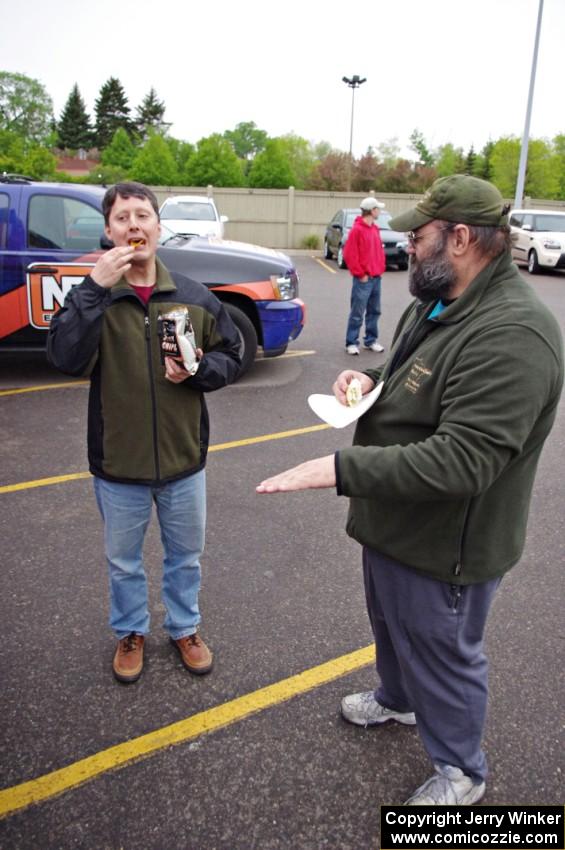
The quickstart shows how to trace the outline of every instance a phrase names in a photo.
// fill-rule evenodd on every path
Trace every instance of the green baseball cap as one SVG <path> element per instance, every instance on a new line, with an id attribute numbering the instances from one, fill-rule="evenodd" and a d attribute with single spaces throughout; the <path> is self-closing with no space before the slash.
<path id="1" fill-rule="evenodd" d="M 510 207 L 504 200 L 498 189 L 490 182 L 468 175 L 457 174 L 437 179 L 427 191 L 422 200 L 412 209 L 402 213 L 390 220 L 389 225 L 393 230 L 403 232 L 415 230 L 434 219 L 477 226 L 501 226 L 507 224 L 507 217 Z"/>

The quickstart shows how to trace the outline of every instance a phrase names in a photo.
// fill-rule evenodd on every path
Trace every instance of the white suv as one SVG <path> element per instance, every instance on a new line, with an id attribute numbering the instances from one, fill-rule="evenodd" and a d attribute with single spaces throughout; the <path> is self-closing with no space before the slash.
<path id="1" fill-rule="evenodd" d="M 537 274 L 543 267 L 561 269 L 565 268 L 565 212 L 546 210 L 526 209 L 522 210 L 518 209 L 512 211 L 509 222 L 512 232 L 514 241 L 512 249 L 512 255 L 516 262 L 527 264 L 528 270 L 531 274 Z"/>
<path id="2" fill-rule="evenodd" d="M 213 199 L 206 196 L 173 196 L 165 200 L 160 209 L 160 217 L 167 227 L 175 233 L 188 236 L 211 236 L 223 238 L 224 234 L 224 225 L 228 220 L 227 216 L 219 214 Z"/>

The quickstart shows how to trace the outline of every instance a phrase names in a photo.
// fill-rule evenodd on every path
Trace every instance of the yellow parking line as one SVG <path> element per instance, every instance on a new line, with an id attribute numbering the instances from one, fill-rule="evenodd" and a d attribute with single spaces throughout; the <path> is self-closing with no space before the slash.
<path id="1" fill-rule="evenodd" d="M 322 424 L 258 436 L 209 446 L 209 452 L 214 452 L 276 440 L 293 437 L 328 429 L 330 426 L 326 424 Z M 91 477 L 89 472 L 75 473 L 0 486 L 0 494 L 20 491 L 39 487 L 48 486 Z"/>
<path id="2" fill-rule="evenodd" d="M 0 391 L 0 396 L 4 396 L 41 391 L 45 390 L 58 389 L 69 387 L 84 386 L 88 385 L 89 381 L 80 380 L 82 381 L 58 382 L 60 383 L 40 385 L 22 388 L 3 390 Z"/>
<path id="3" fill-rule="evenodd" d="M 336 658 L 283 680 L 154 731 L 114 746 L 77 761 L 65 767 L 23 783 L 0 791 L 0 818 L 32 805 L 56 796 L 89 781 L 102 774 L 119 768 L 171 746 L 181 744 L 244 719 L 249 716 L 281 703 L 374 662 L 375 656 L 374 646 L 370 645 L 346 655 Z"/>
<path id="4" fill-rule="evenodd" d="M 261 356 L 256 356 L 254 363 L 263 362 L 275 362 L 284 359 L 295 357 L 307 356 L 316 354 L 315 350 L 295 350 L 291 351 L 287 351 L 285 354 L 272 358 Z"/>
<path id="5" fill-rule="evenodd" d="M 328 265 L 322 260 L 318 258 L 315 258 L 316 262 L 318 262 L 322 267 L 328 271 L 333 274 L 337 274 L 337 270 L 333 268 Z"/>
<path id="6" fill-rule="evenodd" d="M 89 380 L 81 380 L 79 381 L 73 381 L 63 382 L 19 388 L 0 390 L 0 397 L 26 393 L 80 386 L 89 386 Z M 259 355 L 254 362 L 267 362 L 296 357 L 309 356 L 316 354 L 316 350 L 291 350 L 275 358 L 269 358 Z"/>

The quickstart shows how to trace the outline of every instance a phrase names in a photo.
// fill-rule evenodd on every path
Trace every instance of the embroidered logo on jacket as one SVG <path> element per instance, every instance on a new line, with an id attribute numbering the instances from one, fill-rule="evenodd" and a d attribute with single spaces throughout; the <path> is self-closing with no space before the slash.
<path id="1" fill-rule="evenodd" d="M 432 374 L 432 370 L 426 366 L 421 357 L 417 357 L 412 365 L 407 379 L 404 386 L 415 395 L 420 389 L 423 381 Z"/>

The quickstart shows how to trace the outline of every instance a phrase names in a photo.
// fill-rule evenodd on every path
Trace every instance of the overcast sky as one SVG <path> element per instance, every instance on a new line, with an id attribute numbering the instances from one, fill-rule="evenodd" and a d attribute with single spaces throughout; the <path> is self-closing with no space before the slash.
<path id="1" fill-rule="evenodd" d="M 293 132 L 313 142 L 325 141 L 342 150 L 349 150 L 352 93 L 341 77 L 357 75 L 368 79 L 355 94 L 353 151 L 356 156 L 395 137 L 406 154 L 412 129 L 419 128 L 431 149 L 449 141 L 467 151 L 472 143 L 477 151 L 490 139 L 523 134 L 539 0 L 371 0 L 361 3 L 308 0 L 282 0 L 258 3 L 247 0 L 169 0 L 159 3 L 142 0 L 96 0 L 90 4 L 74 0 L 2 0 L 0 43 L 0 70 L 23 73 L 40 81 L 52 98 L 57 119 L 76 81 L 91 116 L 101 85 L 111 76 L 117 77 L 124 87 L 133 113 L 152 85 L 166 105 L 165 119 L 172 123 L 171 136 L 193 142 L 214 132 L 223 132 L 244 121 L 252 121 L 271 136 Z M 565 64 L 565 0 L 545 0 L 530 135 L 550 138 L 565 130 L 564 98 Z"/>

